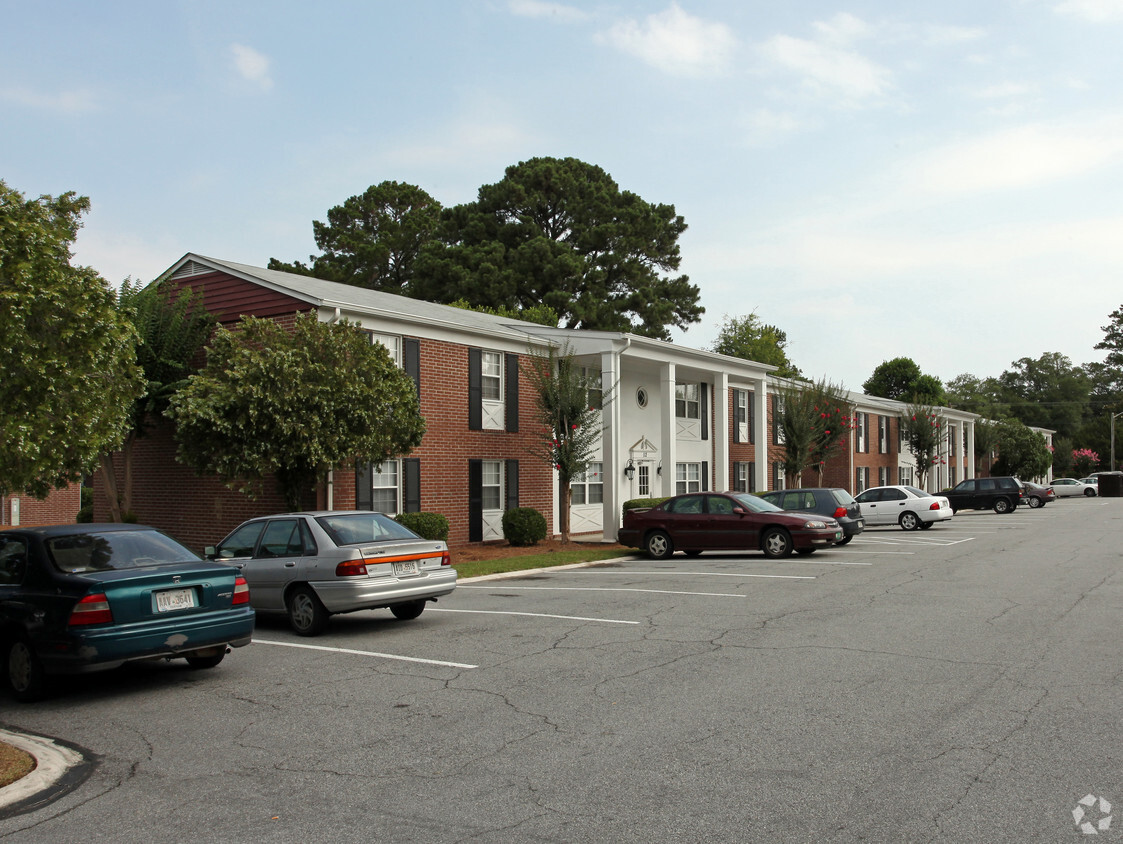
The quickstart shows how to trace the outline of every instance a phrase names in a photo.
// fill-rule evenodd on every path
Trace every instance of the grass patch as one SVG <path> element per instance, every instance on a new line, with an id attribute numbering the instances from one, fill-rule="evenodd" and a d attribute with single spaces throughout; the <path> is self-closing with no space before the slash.
<path id="1" fill-rule="evenodd" d="M 454 564 L 460 579 L 492 574 L 510 572 L 584 562 L 592 562 L 635 554 L 635 550 L 598 550 L 591 548 L 586 550 L 551 552 L 485 560 L 463 562 Z"/>
<path id="2" fill-rule="evenodd" d="M 0 788 L 13 783 L 32 771 L 36 766 L 35 759 L 22 750 L 8 744 L 0 742 Z"/>

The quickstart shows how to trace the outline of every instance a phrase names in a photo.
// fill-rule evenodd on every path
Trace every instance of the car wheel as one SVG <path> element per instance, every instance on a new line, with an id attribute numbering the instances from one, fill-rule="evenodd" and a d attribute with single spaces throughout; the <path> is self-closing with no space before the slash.
<path id="1" fill-rule="evenodd" d="M 836 546 L 842 546 L 850 543 L 853 538 L 853 535 L 846 535 L 843 539 L 835 543 Z"/>
<path id="2" fill-rule="evenodd" d="M 673 554 L 674 548 L 673 543 L 669 535 L 663 531 L 655 531 L 648 535 L 645 545 L 648 556 L 654 559 L 660 560 L 668 558 Z"/>
<path id="3" fill-rule="evenodd" d="M 803 548 L 801 549 L 796 549 L 796 553 L 802 556 L 806 556 L 810 555 L 814 553 L 816 549 L 812 548 Z"/>
<path id="4" fill-rule="evenodd" d="M 766 556 L 774 558 L 782 558 L 791 555 L 793 548 L 791 538 L 787 532 L 781 528 L 773 528 L 766 531 L 762 537 L 761 548 Z"/>
<path id="5" fill-rule="evenodd" d="M 326 609 L 313 590 L 307 586 L 301 586 L 292 590 L 286 602 L 290 625 L 295 633 L 302 636 L 315 636 L 322 632 L 326 627 L 329 615 Z"/>
<path id="6" fill-rule="evenodd" d="M 187 656 L 186 660 L 189 666 L 193 669 L 208 669 L 216 667 L 224 658 L 226 654 L 226 648 L 222 647 L 217 654 L 207 655 L 206 656 L 198 655 Z"/>
<path id="7" fill-rule="evenodd" d="M 1097 495 L 1096 490 L 1090 488 L 1083 491 L 1086 497 L 1093 497 Z"/>
<path id="8" fill-rule="evenodd" d="M 15 698 L 23 702 L 29 702 L 41 699 L 46 691 L 46 677 L 39 659 L 26 639 L 20 637 L 11 642 L 7 655 L 7 672 L 9 684 Z"/>
<path id="9" fill-rule="evenodd" d="M 393 615 L 400 620 L 411 620 L 420 616 L 425 608 L 426 601 L 422 599 L 412 601 L 404 602 L 391 605 L 389 608 Z"/>
<path id="10" fill-rule="evenodd" d="M 1028 505 L 1031 509 L 1035 509 L 1039 508 L 1044 504 L 1041 500 L 1035 497 L 1030 497 L 1028 501 Z"/>
<path id="11" fill-rule="evenodd" d="M 927 530 L 933 527 L 934 522 L 924 522 L 922 521 L 919 525 L 919 529 L 923 530 Z"/>
<path id="12" fill-rule="evenodd" d="M 999 498 L 994 501 L 993 509 L 996 514 L 1004 514 L 1010 512 L 1011 508 L 1010 501 L 1006 498 Z"/>
<path id="13" fill-rule="evenodd" d="M 899 516 L 899 525 L 903 530 L 910 531 L 918 529 L 921 523 L 921 521 L 915 513 L 908 511 Z"/>

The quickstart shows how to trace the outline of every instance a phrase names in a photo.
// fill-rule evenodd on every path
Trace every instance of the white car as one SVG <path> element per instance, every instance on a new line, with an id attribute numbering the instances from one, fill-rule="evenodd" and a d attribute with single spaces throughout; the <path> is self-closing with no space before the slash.
<path id="1" fill-rule="evenodd" d="M 1098 493 L 1098 485 L 1092 485 L 1073 478 L 1059 478 L 1051 481 L 1050 484 L 1052 486 L 1057 497 L 1070 497 L 1083 495 L 1087 497 L 1095 497 Z"/>
<path id="2" fill-rule="evenodd" d="M 949 501 L 946 497 L 931 494 L 913 486 L 900 485 L 869 488 L 858 495 L 856 499 L 867 526 L 899 524 L 903 530 L 930 529 L 934 523 L 952 519 L 954 514 Z"/>

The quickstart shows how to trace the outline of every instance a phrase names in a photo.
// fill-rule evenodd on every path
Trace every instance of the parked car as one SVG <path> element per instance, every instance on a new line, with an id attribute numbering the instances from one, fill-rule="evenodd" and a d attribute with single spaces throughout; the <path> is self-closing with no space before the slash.
<path id="1" fill-rule="evenodd" d="M 933 495 L 913 486 L 903 485 L 892 485 L 867 489 L 855 497 L 866 525 L 889 525 L 898 524 L 903 530 L 930 529 L 934 523 L 951 519 L 954 514 L 947 499 L 941 495 Z"/>
<path id="2" fill-rule="evenodd" d="M 251 588 L 254 608 L 263 613 L 286 614 L 293 631 L 302 636 L 316 636 L 326 628 L 330 615 L 386 607 L 400 620 L 416 619 L 428 603 L 453 592 L 458 578 L 444 541 L 426 540 L 384 514 L 367 511 L 316 511 L 260 517 L 242 523 L 215 548 L 207 548 L 207 557 L 239 566 Z"/>
<path id="3" fill-rule="evenodd" d="M 18 700 L 36 700 L 47 691 L 48 675 L 82 673 L 110 669 L 134 660 L 184 658 L 192 668 L 212 668 L 220 663 L 230 648 L 250 644 L 255 617 L 246 580 L 234 567 L 207 562 L 167 535 L 151 527 L 128 524 L 75 524 L 9 529 L 0 532 L 0 652 L 9 685 Z"/>
<path id="4" fill-rule="evenodd" d="M 798 515 L 786 512 L 757 496 L 746 493 L 719 493 L 707 492 L 681 495 L 670 498 L 651 508 L 632 509 L 625 513 L 618 540 L 623 545 L 644 549 L 653 559 L 665 559 L 679 549 L 692 556 L 707 550 L 761 550 L 767 557 L 783 558 L 795 552 L 804 556 L 822 548 L 828 548 L 844 539 L 843 529 L 832 517 Z"/>
<path id="5" fill-rule="evenodd" d="M 1056 478 L 1051 481 L 1051 484 L 1057 497 L 1073 497 L 1078 496 L 1095 497 L 1098 493 L 1098 485 L 1092 485 L 1073 478 Z"/>
<path id="6" fill-rule="evenodd" d="M 1021 503 L 1035 509 L 1043 506 L 1047 503 L 1056 500 L 1055 492 L 1052 487 L 1038 484 L 1031 482 L 1023 482 L 1023 487 L 1021 497 Z"/>
<path id="7" fill-rule="evenodd" d="M 759 497 L 787 511 L 814 512 L 834 518 L 842 528 L 845 537 L 837 545 L 844 545 L 850 542 L 853 537 L 864 530 L 864 521 L 859 507 L 853 496 L 844 488 L 798 488 L 800 489 L 780 490 L 758 493 Z"/>
<path id="8" fill-rule="evenodd" d="M 993 509 L 995 513 L 1003 514 L 1013 512 L 1017 507 L 1021 498 L 1022 483 L 1016 478 L 1011 476 L 1000 476 L 989 478 L 980 478 L 963 480 L 950 490 L 944 490 L 941 494 L 949 500 L 953 511 L 973 509 Z"/>
<path id="9" fill-rule="evenodd" d="M 1097 487 L 1097 495 L 1098 493 L 1098 486 L 1099 476 L 1097 475 L 1087 477 L 1078 479 L 1082 483 Z"/>

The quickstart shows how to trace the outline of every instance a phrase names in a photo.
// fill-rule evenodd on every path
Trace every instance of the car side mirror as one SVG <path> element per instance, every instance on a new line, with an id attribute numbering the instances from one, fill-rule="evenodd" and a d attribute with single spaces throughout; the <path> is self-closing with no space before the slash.
<path id="1" fill-rule="evenodd" d="M 746 510 L 740 507 L 734 507 L 732 512 L 737 515 L 741 516 L 746 515 Z"/>
<path id="2" fill-rule="evenodd" d="M 203 557 L 208 560 L 214 560 L 216 556 L 216 546 L 205 546 Z"/>

